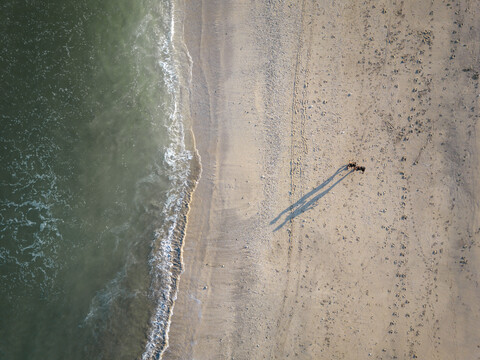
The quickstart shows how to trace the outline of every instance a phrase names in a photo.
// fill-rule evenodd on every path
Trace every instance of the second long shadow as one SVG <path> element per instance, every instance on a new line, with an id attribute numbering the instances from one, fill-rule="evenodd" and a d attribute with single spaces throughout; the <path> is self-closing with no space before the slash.
<path id="1" fill-rule="evenodd" d="M 331 176 L 320 185 L 306 194 L 296 202 L 288 207 L 284 210 L 274 219 L 269 223 L 272 225 L 279 221 L 284 214 L 289 213 L 281 223 L 273 230 L 274 232 L 282 228 L 285 224 L 299 215 L 312 208 L 316 205 L 316 202 L 328 193 L 334 187 L 345 178 L 355 170 L 348 171 L 347 164 L 341 167 Z M 336 181 L 323 191 L 319 193 L 318 192 L 324 188 L 332 182 L 338 175 L 342 175 L 346 170 L 347 172 Z"/>

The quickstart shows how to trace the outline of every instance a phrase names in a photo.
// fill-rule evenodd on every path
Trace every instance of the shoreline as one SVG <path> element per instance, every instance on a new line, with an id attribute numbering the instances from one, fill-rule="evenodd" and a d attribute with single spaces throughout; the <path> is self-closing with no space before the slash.
<path id="1" fill-rule="evenodd" d="M 479 27 L 474 21 L 480 9 L 469 2 L 420 4 L 410 1 L 382 6 L 360 5 L 326 7 L 304 0 L 301 7 L 273 4 L 203 0 L 187 8 L 185 38 L 193 63 L 190 108 L 203 174 L 192 197 L 182 254 L 184 266 L 173 313 L 166 359 L 201 358 L 342 358 L 471 357 L 478 351 L 480 310 L 476 300 L 479 296 L 480 223 L 476 190 L 479 185 L 478 89 Z M 339 177 L 335 171 L 352 159 L 367 167 L 364 175 L 358 172 Z M 281 219 L 284 225 L 275 231 L 274 219 Z"/>
<path id="2" fill-rule="evenodd" d="M 183 143 L 177 145 L 176 151 L 181 151 L 182 155 L 190 154 L 188 172 L 187 177 L 182 184 L 183 190 L 181 198 L 176 201 L 173 224 L 166 232 L 166 237 L 171 239 L 171 243 L 163 244 L 161 235 L 157 238 L 161 241 L 154 245 L 158 248 L 153 253 L 168 254 L 169 259 L 168 282 L 162 278 L 163 272 L 154 275 L 154 282 L 158 283 L 152 287 L 165 292 L 155 295 L 159 300 L 150 321 L 150 328 L 145 349 L 141 357 L 142 359 L 161 358 L 169 343 L 169 332 L 173 313 L 178 292 L 178 285 L 181 275 L 184 270 L 183 251 L 191 199 L 202 173 L 201 159 L 195 144 L 195 136 L 192 129 L 192 123 L 189 100 L 192 77 L 191 71 L 192 67 L 192 60 L 184 41 L 185 11 L 185 4 L 183 0 L 174 0 L 172 4 L 171 40 L 173 52 L 172 57 L 178 81 L 178 87 L 174 95 L 176 100 L 174 116 L 180 125 L 175 129 L 183 136 Z M 161 262 L 167 261 L 164 257 Z M 166 291 L 163 285 L 167 285 Z"/>

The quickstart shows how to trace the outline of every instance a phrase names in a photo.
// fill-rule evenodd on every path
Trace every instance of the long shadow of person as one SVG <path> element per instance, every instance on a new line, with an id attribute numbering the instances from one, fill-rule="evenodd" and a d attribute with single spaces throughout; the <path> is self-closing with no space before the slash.
<path id="1" fill-rule="evenodd" d="M 296 202 L 288 207 L 284 210 L 274 219 L 270 222 L 270 226 L 276 223 L 285 213 L 289 212 L 281 224 L 280 224 L 273 230 L 274 232 L 282 228 L 285 224 L 299 215 L 312 208 L 316 205 L 316 202 L 328 193 L 334 187 L 346 177 L 354 171 L 353 169 L 349 171 L 347 165 L 341 167 L 331 176 L 320 185 L 306 194 Z M 346 171 L 348 172 L 341 177 L 326 189 L 320 193 L 317 193 L 324 188 L 329 184 L 339 175 L 345 172 Z"/>

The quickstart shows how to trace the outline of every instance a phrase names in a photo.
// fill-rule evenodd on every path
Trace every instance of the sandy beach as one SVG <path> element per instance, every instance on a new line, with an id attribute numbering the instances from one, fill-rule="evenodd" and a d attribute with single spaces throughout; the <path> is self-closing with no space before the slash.
<path id="1" fill-rule="evenodd" d="M 184 37 L 194 65 L 190 96 L 193 129 L 203 171 L 190 205 L 183 257 L 184 270 L 179 283 L 165 359 L 480 359 L 480 196 L 479 78 L 480 64 L 480 2 L 471 0 L 445 1 L 330 1 L 202 0 L 188 2 Z M 366 167 L 366 172 L 347 170 L 349 160 Z"/>

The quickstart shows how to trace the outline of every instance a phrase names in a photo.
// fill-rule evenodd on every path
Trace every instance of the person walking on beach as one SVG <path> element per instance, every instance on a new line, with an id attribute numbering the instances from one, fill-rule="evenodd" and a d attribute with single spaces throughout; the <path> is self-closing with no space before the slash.
<path id="1" fill-rule="evenodd" d="M 347 166 L 348 169 L 353 168 L 353 171 L 361 171 L 363 174 L 365 171 L 365 166 L 361 166 L 357 165 L 357 163 L 353 161 L 349 161 L 349 162 Z"/>

